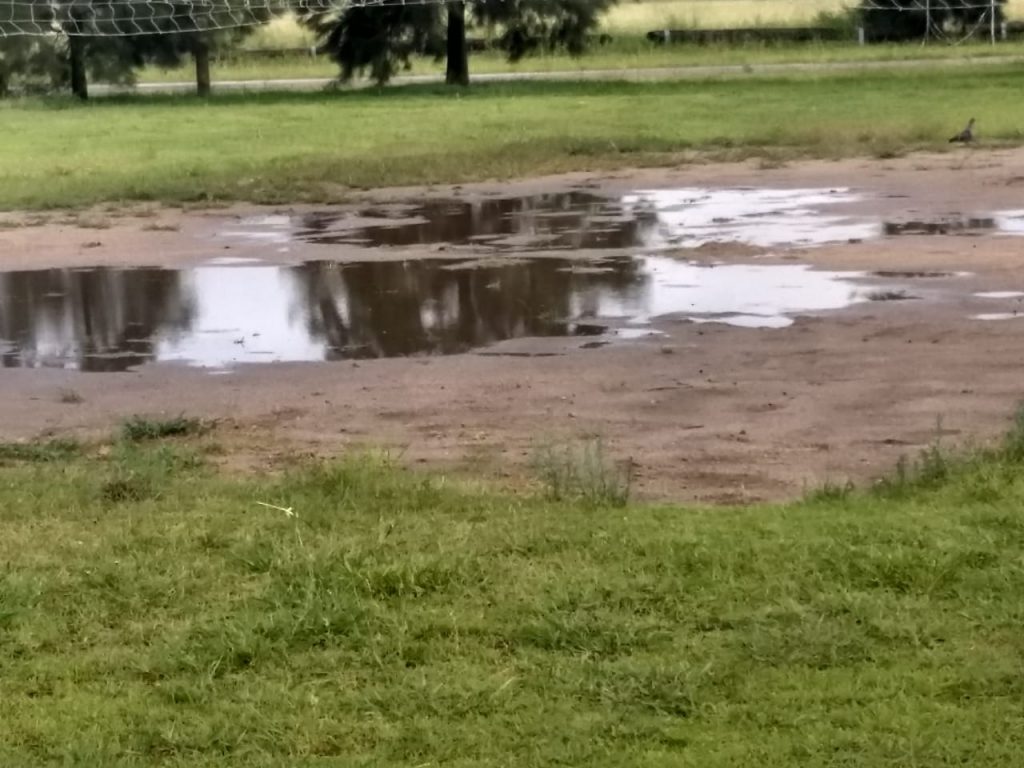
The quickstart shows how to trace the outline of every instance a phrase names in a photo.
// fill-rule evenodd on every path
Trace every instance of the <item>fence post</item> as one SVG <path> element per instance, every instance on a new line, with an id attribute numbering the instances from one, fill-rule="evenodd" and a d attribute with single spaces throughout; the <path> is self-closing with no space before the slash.
<path id="1" fill-rule="evenodd" d="M 864 46 L 866 43 L 866 39 L 865 28 L 862 26 L 857 26 L 857 37 L 859 46 Z"/>
<path id="2" fill-rule="evenodd" d="M 990 5 L 990 31 L 991 43 L 994 47 L 996 43 L 996 22 L 997 0 L 991 0 Z"/>

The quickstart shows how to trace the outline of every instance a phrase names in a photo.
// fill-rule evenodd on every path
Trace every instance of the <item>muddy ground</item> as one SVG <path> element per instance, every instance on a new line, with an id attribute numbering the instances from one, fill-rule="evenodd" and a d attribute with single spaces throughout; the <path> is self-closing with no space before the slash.
<path id="1" fill-rule="evenodd" d="M 0 368 L 0 440 L 22 440 L 61 434 L 103 435 L 129 414 L 185 414 L 220 419 L 218 438 L 230 449 L 225 461 L 244 467 L 272 466 L 295 455 L 339 453 L 354 445 L 390 446 L 409 464 L 518 480 L 527 475 L 526 461 L 537 446 L 600 436 L 616 459 L 632 462 L 640 497 L 722 503 L 791 498 L 826 481 L 867 482 L 940 437 L 948 446 L 992 440 L 1006 428 L 1023 393 L 1024 318 L 1016 319 L 1019 297 L 983 298 L 979 292 L 1024 290 L 1024 239 L 1002 231 L 871 237 L 810 248 L 740 246 L 723 242 L 674 252 L 675 257 L 726 263 L 806 263 L 822 268 L 890 273 L 872 279 L 903 300 L 859 302 L 845 309 L 801 314 L 789 328 L 744 328 L 666 315 L 652 325 L 665 335 L 594 345 L 581 338 L 519 338 L 459 355 L 239 366 L 224 376 L 178 364 L 148 364 L 127 372 L 89 373 L 57 369 Z M 559 177 L 511 183 L 361 193 L 377 205 L 424 196 L 463 197 L 573 189 L 620 195 L 634 189 L 686 186 L 849 187 L 865 197 L 842 208 L 852 215 L 889 221 L 940 221 L 1024 207 L 1024 150 L 968 150 L 887 160 L 814 161 L 767 169 L 753 163 Z M 8 214 L 0 234 L 0 270 L 107 265 L 189 265 L 227 254 L 276 262 L 325 258 L 323 246 L 223 236 L 253 215 L 295 212 L 234 206 L 207 210 L 135 208 L 33 216 Z M 335 244 L 328 259 L 435 257 L 442 246 L 375 249 Z M 972 319 L 977 315 L 1006 315 L 1002 320 Z"/>

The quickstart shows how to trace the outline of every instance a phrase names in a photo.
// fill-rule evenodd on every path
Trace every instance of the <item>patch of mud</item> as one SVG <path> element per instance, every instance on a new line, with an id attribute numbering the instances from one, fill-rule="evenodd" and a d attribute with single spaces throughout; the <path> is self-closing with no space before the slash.
<path id="1" fill-rule="evenodd" d="M 922 235 L 979 235 L 997 229 L 997 220 L 993 217 L 969 217 L 963 218 L 930 221 L 914 220 L 898 222 L 891 221 L 883 223 L 883 233 L 887 236 Z"/>
<path id="2" fill-rule="evenodd" d="M 869 292 L 866 296 L 867 300 L 875 302 L 896 301 L 915 300 L 919 298 L 909 294 L 905 291 L 901 290 L 880 290 Z"/>
<path id="3" fill-rule="evenodd" d="M 875 270 L 872 274 L 877 277 L 892 279 L 933 279 L 954 277 L 954 273 L 941 271 L 915 270 Z"/>

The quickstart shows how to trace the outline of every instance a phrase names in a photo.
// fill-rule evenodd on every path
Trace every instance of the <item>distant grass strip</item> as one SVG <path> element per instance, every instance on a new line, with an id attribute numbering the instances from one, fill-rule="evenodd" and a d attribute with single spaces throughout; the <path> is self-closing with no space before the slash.
<path id="1" fill-rule="evenodd" d="M 986 42 L 954 46 L 943 44 L 923 46 L 919 43 L 856 45 L 851 32 L 851 42 L 792 43 L 778 42 L 697 45 L 679 44 L 655 44 L 638 35 L 616 36 L 612 43 L 592 47 L 580 57 L 560 52 L 532 55 L 513 63 L 500 50 L 470 54 L 470 74 L 609 70 L 747 65 L 753 67 L 778 64 L 831 64 L 847 62 L 880 62 L 924 59 L 957 62 L 991 58 L 1024 56 L 1024 43 L 1013 41 L 993 46 Z M 335 78 L 339 67 L 326 56 L 312 57 L 300 54 L 272 58 L 230 57 L 214 62 L 212 70 L 215 86 L 217 81 L 289 79 L 294 78 Z M 176 69 L 146 68 L 137 73 L 140 83 L 194 82 L 194 68 L 189 64 Z M 410 70 L 399 75 L 443 75 L 446 63 L 427 56 L 412 59 Z"/>
<path id="2" fill-rule="evenodd" d="M 224 477 L 206 465 L 207 442 L 127 442 L 55 465 L 22 462 L 0 467 L 0 761 L 3 765 L 212 766 L 750 766 L 788 768 L 795 765 L 1016 767 L 1024 731 L 1024 635 L 1024 432 L 1018 427 L 1001 447 L 909 467 L 885 489 L 827 494 L 796 505 L 728 510 L 630 506 L 597 495 L 576 501 L 472 491 L 367 458 L 304 466 L 276 479 Z"/>
<path id="3" fill-rule="evenodd" d="M 65 439 L 57 439 L 49 441 L 36 443 L 0 443 L 0 463 L 7 462 L 55 462 L 69 459 L 78 455 L 80 451 L 80 446 L 76 441 Z"/>
<path id="4" fill-rule="evenodd" d="M 270 202 L 338 199 L 354 188 L 454 182 L 715 158 L 875 155 L 889 156 L 917 148 L 947 148 L 945 139 L 970 116 L 977 116 L 983 143 L 1017 143 L 1023 135 L 1019 94 L 1024 88 L 1024 70 L 996 67 L 984 73 L 944 70 L 762 79 L 635 83 L 517 83 L 478 85 L 462 91 L 430 86 L 335 94 L 223 95 L 202 103 L 190 97 L 121 97 L 79 106 L 67 100 L 14 102 L 0 107 L 7 137 L 0 147 L 0 209 L 43 208 L 136 200 L 185 201 L 244 200 Z"/>

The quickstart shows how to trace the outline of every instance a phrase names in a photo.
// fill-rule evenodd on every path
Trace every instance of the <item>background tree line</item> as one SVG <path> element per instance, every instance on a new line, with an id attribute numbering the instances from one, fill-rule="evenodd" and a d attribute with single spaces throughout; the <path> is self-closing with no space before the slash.
<path id="1" fill-rule="evenodd" d="M 31 36 L 9 35 L 16 29 L 8 15 L 0 11 L 0 97 L 14 91 L 50 91 L 70 87 L 73 93 L 85 99 L 90 79 L 121 84 L 131 83 L 137 68 L 152 65 L 173 69 L 194 60 L 198 94 L 210 93 L 210 57 L 234 48 L 261 23 L 291 12 L 319 37 L 319 50 L 337 62 L 343 82 L 364 74 L 383 84 L 420 55 L 446 61 L 446 82 L 456 85 L 469 84 L 470 72 L 467 29 L 479 29 L 514 62 L 534 51 L 566 50 L 572 54 L 582 54 L 606 11 L 619 0 L 452 0 L 420 5 L 352 6 L 330 9 L 315 0 L 269 0 L 265 6 L 254 6 L 239 0 L 211 0 L 207 4 L 175 0 L 18 0 L 33 4 L 33 15 L 50 34 Z M 868 41 L 907 41 L 944 31 L 961 35 L 985 23 L 990 8 L 977 0 L 930 0 L 928 11 L 921 0 L 862 0 L 847 18 L 864 27 Z M 996 0 L 996 24 L 1002 23 L 1005 0 Z"/>
<path id="2" fill-rule="evenodd" d="M 210 55 L 237 45 L 257 24 L 291 11 L 321 38 L 320 49 L 339 64 L 341 79 L 348 80 L 357 74 L 366 74 L 383 84 L 416 55 L 447 59 L 447 82 L 465 86 L 469 81 L 468 27 L 476 25 L 492 31 L 494 44 L 515 61 L 533 50 L 562 48 L 574 54 L 582 53 L 603 12 L 617 0 L 454 0 L 444 3 L 328 9 L 299 0 L 258 8 L 238 6 L 252 24 L 236 27 L 230 0 L 200 14 L 190 14 L 191 4 L 119 0 L 95 0 L 91 2 L 38 0 L 37 19 L 50 20 L 51 34 L 31 36 L 17 35 L 0 37 L 0 96 L 16 90 L 41 91 L 69 88 L 82 99 L 88 96 L 88 80 L 130 84 L 137 68 L 145 66 L 179 67 L 190 58 L 195 62 L 197 89 L 201 96 L 210 91 Z M 14 29 L 0 15 L 0 33 Z M 135 25 L 144 31 L 125 36 Z"/>

